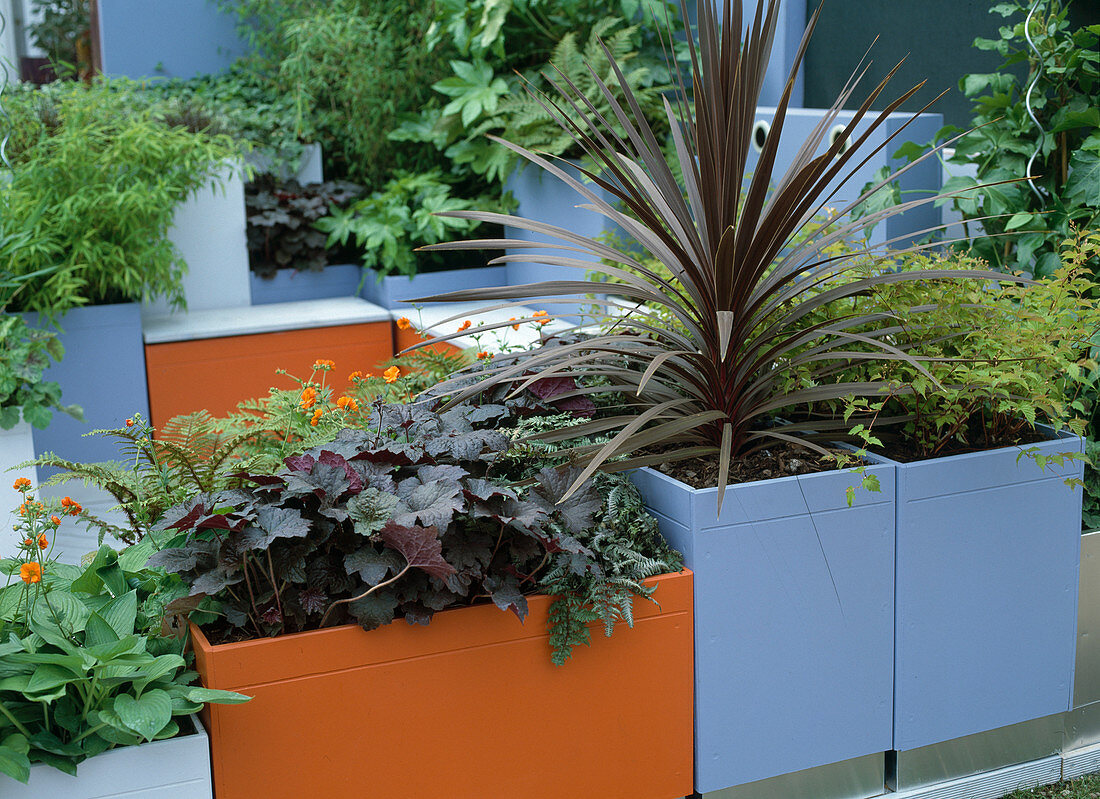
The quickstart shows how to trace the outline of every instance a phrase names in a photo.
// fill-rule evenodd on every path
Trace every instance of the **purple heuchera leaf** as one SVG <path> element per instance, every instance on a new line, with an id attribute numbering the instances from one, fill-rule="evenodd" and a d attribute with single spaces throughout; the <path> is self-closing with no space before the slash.
<path id="1" fill-rule="evenodd" d="M 309 473 L 312 469 L 316 461 L 311 455 L 304 454 L 302 455 L 290 456 L 284 459 L 284 463 L 289 470 L 298 471 Z"/>
<path id="2" fill-rule="evenodd" d="M 440 580 L 444 580 L 457 570 L 443 559 L 441 542 L 438 537 L 438 530 L 434 527 L 425 528 L 415 525 L 402 526 L 391 522 L 381 529 L 380 535 L 386 544 L 401 553 L 410 567 L 415 567 Z"/>
<path id="3" fill-rule="evenodd" d="M 555 376 L 541 379 L 529 386 L 528 390 L 541 399 L 549 401 L 559 410 L 572 413 L 576 416 L 590 416 L 594 413 L 596 406 L 590 398 L 584 395 L 554 400 L 557 396 L 577 390 L 575 378 L 568 376 Z"/>
<path id="4" fill-rule="evenodd" d="M 323 450 L 318 459 L 318 463 L 343 469 L 347 477 L 349 485 L 348 490 L 351 493 L 357 493 L 363 489 L 363 482 L 361 477 L 352 468 L 344 457 L 328 450 Z"/>
<path id="5" fill-rule="evenodd" d="M 321 590 L 311 587 L 300 592 L 298 599 L 303 610 L 308 614 L 317 614 L 322 612 L 326 609 L 328 602 L 328 598 Z"/>

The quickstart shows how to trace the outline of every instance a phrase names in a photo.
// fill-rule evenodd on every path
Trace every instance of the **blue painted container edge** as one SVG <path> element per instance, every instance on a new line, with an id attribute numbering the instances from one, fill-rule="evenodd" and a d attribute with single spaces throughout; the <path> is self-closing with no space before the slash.
<path id="1" fill-rule="evenodd" d="M 363 275 L 362 267 L 355 264 L 332 264 L 319 271 L 287 269 L 279 269 L 274 276 L 269 278 L 262 277 L 254 272 L 250 273 L 251 305 L 260 305 L 302 300 L 324 299 L 357 295 Z"/>
<path id="2" fill-rule="evenodd" d="M 407 308 L 410 301 L 420 297 L 462 289 L 495 287 L 506 285 L 506 272 L 504 266 L 487 266 L 416 274 L 411 278 L 404 275 L 386 275 L 379 280 L 377 274 L 365 269 L 361 296 L 365 300 L 389 309 Z"/>

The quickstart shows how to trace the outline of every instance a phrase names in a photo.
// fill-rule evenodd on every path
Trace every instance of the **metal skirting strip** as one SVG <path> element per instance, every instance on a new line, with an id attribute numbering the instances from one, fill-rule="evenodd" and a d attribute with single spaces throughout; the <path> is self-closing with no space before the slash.
<path id="1" fill-rule="evenodd" d="M 902 792 L 933 786 L 1018 765 L 1042 761 L 1063 751 L 1065 714 L 1057 714 L 911 750 L 896 752 L 887 781 L 890 789 Z"/>
<path id="2" fill-rule="evenodd" d="M 885 754 L 874 754 L 727 788 L 695 795 L 701 799 L 869 799 L 885 794 Z"/>
<path id="3" fill-rule="evenodd" d="M 1100 771 L 1100 744 L 1066 752 L 1063 756 L 1063 779 L 1072 779 L 1095 772 Z"/>
<path id="4" fill-rule="evenodd" d="M 1058 782 L 1062 774 L 1062 758 L 1057 755 L 1043 759 L 937 784 L 889 794 L 890 799 L 997 799 L 1020 788 L 1030 788 Z"/>

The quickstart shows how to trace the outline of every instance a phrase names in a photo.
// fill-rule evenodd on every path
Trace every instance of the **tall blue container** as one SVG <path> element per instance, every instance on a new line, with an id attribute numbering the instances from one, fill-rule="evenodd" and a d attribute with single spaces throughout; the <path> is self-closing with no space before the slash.
<path id="1" fill-rule="evenodd" d="M 1081 478 L 1081 460 L 1041 469 L 1016 446 L 988 451 L 897 465 L 896 647 L 894 749 L 905 751 L 1070 710 L 1074 671 L 1082 491 L 1065 485 L 1065 478 Z M 1033 445 L 1044 455 L 1082 451 L 1082 440 L 1071 435 Z"/>
<path id="2" fill-rule="evenodd" d="M 356 296 L 362 276 L 362 268 L 355 264 L 336 264 L 326 266 L 321 271 L 286 269 L 278 269 L 272 277 L 262 277 L 254 272 L 250 273 L 250 293 L 252 305 L 258 305 L 349 296 Z"/>
<path id="3" fill-rule="evenodd" d="M 894 550 L 895 494 L 893 465 L 870 467 L 882 484 L 879 494 L 857 489 L 852 508 L 846 504 L 846 487 L 859 484 L 858 475 L 837 471 L 734 485 L 727 489 L 720 517 L 717 513 L 717 489 L 695 490 L 650 468 L 632 474 L 668 542 L 684 553 L 686 565 L 695 572 L 696 743 L 695 788 L 702 793 L 883 752 L 892 749 Z"/>
<path id="4" fill-rule="evenodd" d="M 514 215 L 535 221 L 554 225 L 580 235 L 595 238 L 617 226 L 600 213 L 577 207 L 590 201 L 555 176 L 532 164 L 525 164 L 511 175 L 506 183 L 506 189 L 510 190 L 519 204 Z M 586 279 L 585 270 L 568 266 L 541 264 L 532 259 L 510 262 L 506 264 L 507 285 L 519 285 L 556 280 L 576 281 Z M 534 300 L 523 303 L 528 307 L 546 311 L 552 314 L 564 314 L 578 318 L 585 311 L 585 304 L 576 300 L 561 302 Z M 505 237 L 523 241 L 563 243 L 555 239 L 516 228 L 505 227 Z M 508 255 L 527 255 L 535 257 L 540 254 L 562 255 L 561 250 L 507 250 Z M 585 260 L 585 255 L 569 252 L 568 256 Z M 581 179 L 579 172 L 573 172 L 573 178 Z M 599 261 L 593 261 L 593 269 L 599 268 Z M 598 193 L 604 194 L 597 186 L 592 188 Z"/>
<path id="5" fill-rule="evenodd" d="M 48 451 L 68 460 L 90 462 L 120 459 L 117 443 L 105 437 L 83 435 L 95 429 L 119 428 L 136 412 L 149 419 L 149 411 L 140 305 L 136 303 L 76 307 L 59 318 L 60 339 L 65 348 L 64 358 L 46 371 L 46 379 L 59 382 L 64 404 L 78 404 L 84 410 L 85 422 L 80 422 L 66 415 L 56 413 L 47 430 L 34 430 L 35 452 L 38 457 Z M 40 478 L 45 479 L 58 470 L 39 468 Z M 44 326 L 46 321 L 28 314 L 30 324 Z"/>

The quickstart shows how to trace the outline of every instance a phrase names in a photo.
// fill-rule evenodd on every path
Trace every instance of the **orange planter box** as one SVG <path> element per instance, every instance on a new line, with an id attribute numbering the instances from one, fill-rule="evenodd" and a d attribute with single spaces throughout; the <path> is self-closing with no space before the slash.
<path id="1" fill-rule="evenodd" d="M 594 627 L 592 648 L 580 647 L 564 667 L 551 665 L 547 629 L 548 596 L 530 597 L 530 614 L 525 623 L 489 604 L 439 612 L 428 627 L 414 627 L 400 621 L 370 632 L 350 626 L 214 647 L 192 626 L 196 665 L 206 687 L 242 691 L 254 699 L 236 706 L 209 705 L 206 710 L 217 799 L 362 799 L 369 796 L 408 799 L 617 799 L 679 799 L 692 792 L 693 724 L 693 574 L 686 571 L 652 578 L 659 607 L 645 600 L 635 601 L 635 628 L 618 627 L 610 640 Z"/>
<path id="2" fill-rule="evenodd" d="M 336 361 L 338 371 L 332 373 L 338 382 L 353 370 L 372 371 L 394 354 L 391 324 L 387 321 L 148 344 L 144 347 L 152 424 L 158 428 L 175 415 L 206 409 L 216 416 L 235 410 L 240 401 L 267 396 L 270 386 L 292 389 L 296 386 L 288 377 L 277 375 L 275 370 L 282 368 L 303 378 L 308 377 L 310 365 L 319 357 Z"/>

